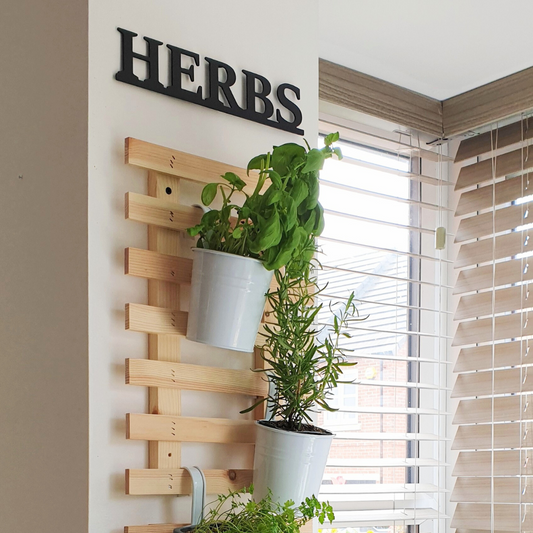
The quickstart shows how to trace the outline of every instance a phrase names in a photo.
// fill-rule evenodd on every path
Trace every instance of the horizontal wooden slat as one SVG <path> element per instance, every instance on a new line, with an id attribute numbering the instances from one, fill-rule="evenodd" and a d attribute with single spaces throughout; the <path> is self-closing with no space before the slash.
<path id="1" fill-rule="evenodd" d="M 453 421 L 453 425 L 462 424 L 500 422 L 522 420 L 529 420 L 533 419 L 533 397 L 530 395 L 524 395 L 521 397 L 517 395 L 501 397 L 494 398 L 494 409 L 493 407 L 492 398 L 465 400 L 461 400 L 457 406 L 455 415 Z"/>
<path id="2" fill-rule="evenodd" d="M 132 165 L 172 175 L 189 180 L 205 183 L 220 182 L 220 176 L 227 172 L 233 172 L 241 177 L 249 186 L 254 187 L 257 183 L 258 172 L 252 171 L 247 177 L 245 169 L 193 155 L 132 138 L 125 138 L 125 162 Z"/>
<path id="3" fill-rule="evenodd" d="M 459 272 L 454 290 L 454 294 L 461 294 L 524 281 L 529 281 L 533 280 L 533 260 L 531 268 L 525 268 L 528 263 L 528 259 L 515 259 L 495 264 L 491 264 L 475 268 L 466 269 Z"/>
<path id="4" fill-rule="evenodd" d="M 489 451 L 459 452 L 452 474 L 454 476 L 498 476 L 533 475 L 533 450 L 507 450 L 493 452 Z"/>
<path id="5" fill-rule="evenodd" d="M 135 526 L 125 526 L 124 533 L 173 533 L 175 528 L 182 527 L 189 524 L 151 524 L 153 525 Z"/>
<path id="6" fill-rule="evenodd" d="M 268 392 L 268 384 L 264 378 L 264 374 L 246 370 L 237 370 L 214 367 L 208 367 L 199 365 L 142 359 L 126 359 L 126 384 L 151 387 L 175 388 L 211 392 L 217 392 L 248 395 L 253 396 L 265 396 Z"/>
<path id="7" fill-rule="evenodd" d="M 526 285 L 521 285 L 498 290 L 468 295 L 461 297 L 453 320 L 461 320 L 479 317 L 506 312 L 521 310 L 533 307 L 533 289 Z"/>
<path id="8" fill-rule="evenodd" d="M 126 494 L 135 495 L 182 495 L 191 493 L 191 482 L 189 473 L 183 469 L 140 469 L 136 470 L 128 469 L 126 473 Z M 229 470 L 204 470 L 207 494 L 215 494 L 226 493 L 230 490 L 234 491 L 249 486 L 252 482 L 253 470 L 231 469 Z"/>
<path id="9" fill-rule="evenodd" d="M 153 197 L 130 192 L 127 192 L 125 196 L 125 213 L 126 219 L 151 225 L 170 229 L 178 231 L 182 231 L 199 223 L 202 217 L 203 213 L 201 209 L 189 206 L 179 206 L 172 202 L 168 202 L 158 198 Z"/>
<path id="10" fill-rule="evenodd" d="M 186 335 L 188 313 L 182 311 L 133 303 L 127 303 L 125 309 L 126 330 L 155 334 Z"/>
<path id="11" fill-rule="evenodd" d="M 502 127 L 493 129 L 484 133 L 467 138 L 461 142 L 455 157 L 455 162 L 460 162 L 490 152 L 494 150 L 503 148 L 522 141 L 533 138 L 533 118 L 529 117 Z"/>
<path id="12" fill-rule="evenodd" d="M 128 439 L 139 440 L 160 441 L 197 442 L 224 443 L 242 443 L 251 444 L 255 443 L 256 427 L 252 420 L 239 420 L 212 418 L 203 418 L 142 414 L 126 414 L 126 435 Z"/>
<path id="13" fill-rule="evenodd" d="M 491 530 L 491 504 L 458 503 L 451 524 L 451 528 L 468 528 L 486 530 Z M 520 521 L 523 517 L 520 513 L 520 508 L 525 512 L 526 507 L 518 505 L 502 504 L 496 504 L 494 507 L 494 529 L 498 530 L 518 532 L 519 531 L 525 532 L 533 530 L 533 512 L 526 512 L 524 522 Z"/>
<path id="14" fill-rule="evenodd" d="M 533 392 L 533 367 L 527 368 L 517 368 L 501 370 L 459 374 L 456 380 L 451 396 L 453 398 L 463 398 L 477 396 L 485 396 L 495 394 L 526 392 Z"/>
<path id="15" fill-rule="evenodd" d="M 515 313 L 517 314 L 507 315 L 470 321 L 461 322 L 458 326 L 452 346 L 461 346 L 497 340 L 516 338 L 520 337 L 533 335 L 533 316 L 526 320 L 526 313 Z M 493 329 L 493 320 L 494 322 L 494 332 Z"/>
<path id="16" fill-rule="evenodd" d="M 515 232 L 496 237 L 493 244 L 493 238 L 487 238 L 483 240 L 469 243 L 461 245 L 457 258 L 454 264 L 455 268 L 462 268 L 491 261 L 514 256 L 518 254 L 533 251 L 533 238 L 528 238 L 527 235 L 521 232 Z"/>
<path id="17" fill-rule="evenodd" d="M 502 343 L 494 344 L 494 359 L 493 361 L 492 345 L 478 346 L 467 348 L 462 348 L 459 353 L 456 364 L 454 368 L 454 372 L 465 372 L 477 370 L 484 370 L 493 368 L 497 368 L 529 363 L 529 359 L 533 360 L 533 349 L 528 350 L 528 345 L 527 341 L 514 341 Z M 530 342 L 533 347 L 533 341 Z"/>
<path id="18" fill-rule="evenodd" d="M 192 260 L 187 258 L 178 257 L 147 250 L 132 248 L 125 248 L 125 274 L 143 278 L 180 284 L 190 284 L 192 272 Z"/>
<path id="19" fill-rule="evenodd" d="M 533 503 L 533 481 L 529 481 L 524 478 L 494 478 L 492 481 L 490 477 L 478 477 L 470 478 L 460 477 L 456 481 L 451 497 L 451 502 L 472 502 L 481 503 L 493 501 L 495 503 L 515 503 L 520 501 L 523 503 Z"/>
<path id="20" fill-rule="evenodd" d="M 452 450 L 475 450 L 490 449 L 493 447 L 492 433 L 492 427 L 494 427 L 494 449 L 503 448 L 529 448 L 533 446 L 533 423 L 529 422 L 521 424 L 517 422 L 512 423 L 496 424 L 486 424 L 459 426 L 454 440 L 452 446 Z"/>
<path id="21" fill-rule="evenodd" d="M 455 238 L 455 242 L 462 242 L 487 236 L 492 234 L 515 229 L 522 225 L 530 223 L 533 218 L 529 216 L 530 212 L 533 207 L 533 203 L 525 203 L 521 205 L 515 205 L 489 212 L 462 219 L 459 225 Z"/>
<path id="22" fill-rule="evenodd" d="M 440 101 L 419 94 L 404 88 L 320 58 L 319 67 L 319 93 L 322 100 L 381 118 L 438 136 L 442 136 L 442 109 Z"/>
<path id="23" fill-rule="evenodd" d="M 510 174 L 533 167 L 533 158 L 528 158 L 527 148 L 523 150 L 520 148 L 493 158 L 462 167 L 459 173 L 455 187 L 455 190 L 459 190 Z"/>
<path id="24" fill-rule="evenodd" d="M 500 181 L 494 185 L 492 184 L 468 191 L 462 193 L 455 212 L 455 216 L 462 216 L 493 207 L 511 202 L 519 198 L 529 195 L 531 193 L 526 189 L 527 177 L 528 176 L 524 175 Z"/>

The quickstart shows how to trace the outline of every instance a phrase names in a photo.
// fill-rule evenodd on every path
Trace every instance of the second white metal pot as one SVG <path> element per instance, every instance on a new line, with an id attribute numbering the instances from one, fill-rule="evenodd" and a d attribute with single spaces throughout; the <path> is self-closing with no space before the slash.
<path id="1" fill-rule="evenodd" d="M 272 492 L 274 499 L 281 503 L 291 500 L 298 506 L 307 497 L 318 495 L 332 440 L 335 435 L 310 434 L 293 432 L 272 428 L 257 422 L 257 433 L 254 460 L 254 498 L 258 501 L 266 495 L 269 488 Z"/>
<path id="2" fill-rule="evenodd" d="M 187 333 L 187 339 L 217 347 L 252 353 L 273 273 L 265 269 L 260 260 L 206 249 L 193 248 L 194 256 Z"/>

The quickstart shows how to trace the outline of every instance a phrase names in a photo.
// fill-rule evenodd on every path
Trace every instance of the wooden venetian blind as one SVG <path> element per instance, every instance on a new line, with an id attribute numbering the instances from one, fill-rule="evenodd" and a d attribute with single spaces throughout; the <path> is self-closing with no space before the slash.
<path id="1" fill-rule="evenodd" d="M 459 350 L 455 370 L 457 377 L 451 397 L 459 400 L 453 423 L 458 427 L 452 448 L 459 452 L 453 472 L 456 480 L 451 500 L 458 503 L 451 525 L 462 533 L 477 531 L 533 531 L 533 406 L 533 351 L 529 350 L 533 343 L 533 293 L 529 284 L 533 278 L 531 225 L 533 203 L 533 149 L 527 143 L 533 136 L 533 121 L 522 116 L 518 121 L 500 128 L 492 126 L 489 131 L 463 141 L 458 150 L 455 163 L 461 164 L 455 188 L 460 197 L 457 206 L 458 228 L 455 240 L 459 247 L 455 266 L 458 271 L 455 293 L 459 299 L 455 317 L 457 328 L 453 344 Z"/>

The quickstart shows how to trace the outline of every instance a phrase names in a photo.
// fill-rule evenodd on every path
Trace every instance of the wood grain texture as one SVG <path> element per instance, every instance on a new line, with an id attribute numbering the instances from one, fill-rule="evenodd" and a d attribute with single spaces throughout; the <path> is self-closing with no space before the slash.
<path id="1" fill-rule="evenodd" d="M 533 208 L 533 203 L 518 205 L 514 205 L 485 213 L 465 218 L 461 220 L 455 237 L 455 242 L 457 243 L 488 236 L 497 233 L 509 230 L 513 230 L 523 225 L 531 223 L 533 216 L 533 211 L 530 213 Z"/>
<path id="2" fill-rule="evenodd" d="M 479 267 L 461 270 L 458 275 L 453 294 L 458 295 L 470 292 L 497 287 L 514 283 L 533 280 L 533 268 L 525 268 L 528 263 L 528 259 L 516 259 L 494 264 L 491 264 Z"/>
<path id="3" fill-rule="evenodd" d="M 460 528 L 477 529 L 490 531 L 492 523 L 491 520 L 491 504 L 463 503 L 458 503 L 451 524 L 451 528 Z M 524 531 L 533 531 L 533 512 L 529 512 L 523 517 L 520 512 L 520 505 L 502 504 L 496 504 L 494 507 L 494 530 L 499 533 Z"/>
<path id="4" fill-rule="evenodd" d="M 467 191 L 462 193 L 455 212 L 455 216 L 461 216 L 487 209 L 503 204 L 511 202 L 521 197 L 531 194 L 527 188 L 527 182 L 531 177 L 530 173 L 529 175 L 519 176 L 501 181 L 497 182 L 495 185 L 491 184 L 472 190 Z M 533 192 L 531 185 L 529 190 Z"/>
<path id="5" fill-rule="evenodd" d="M 442 101 L 443 126 L 444 136 L 449 137 L 515 114 L 533 107 L 533 93 L 530 89 L 533 85 L 533 68 L 529 68 L 519 72 Z"/>
<path id="6" fill-rule="evenodd" d="M 126 324 L 126 329 L 138 332 L 148 333 L 162 335 L 186 335 L 188 313 L 179 310 L 140 304 L 132 303 L 128 303 L 125 308 Z"/>
<path id="7" fill-rule="evenodd" d="M 441 102 L 387 82 L 322 59 L 319 60 L 319 96 L 322 100 L 385 119 L 404 126 L 408 126 L 440 137 L 442 133 L 442 107 Z"/>
<path id="8" fill-rule="evenodd" d="M 530 289 L 529 283 L 501 289 L 494 291 L 488 291 L 480 293 L 465 295 L 461 297 L 454 318 L 456 320 L 463 320 L 477 317 L 481 317 L 511 311 L 516 311 L 533 307 L 533 289 Z M 519 279 L 514 282 L 519 282 Z"/>
<path id="9" fill-rule="evenodd" d="M 132 165 L 185 179 L 207 184 L 207 183 L 220 182 L 220 176 L 227 172 L 234 172 L 249 185 L 254 188 L 257 183 L 258 175 L 257 171 L 251 171 L 250 176 L 246 176 L 246 170 L 242 168 L 208 159 L 132 138 L 125 138 L 125 163 Z"/>
<path id="10" fill-rule="evenodd" d="M 148 192 L 151 201 L 164 202 L 169 209 L 168 214 L 172 219 L 173 210 L 179 207 L 181 183 L 177 177 L 150 171 L 148 175 Z M 150 306 L 172 309 L 171 313 L 179 312 L 181 287 L 172 281 L 153 279 L 148 279 L 148 302 Z M 173 362 L 179 362 L 181 355 L 181 338 L 175 335 L 162 335 L 151 332 L 148 336 L 148 356 L 150 360 Z M 179 468 L 181 464 L 181 446 L 180 442 L 153 440 L 148 443 L 150 468 Z M 149 391 L 148 400 L 148 412 L 152 414 L 170 415 L 181 416 L 181 391 L 174 389 L 151 387 Z M 178 256 L 180 252 L 180 238 L 178 233 L 172 229 L 166 228 L 159 225 L 148 225 L 148 244 L 149 252 L 163 254 L 167 257 Z M 170 324 L 176 325 L 176 319 L 174 315 L 170 319 Z"/>
<path id="11" fill-rule="evenodd" d="M 533 138 L 533 117 L 529 117 L 511 124 L 485 132 L 463 140 L 460 144 L 455 157 L 455 163 L 460 162 L 499 149 Z"/>
<path id="12" fill-rule="evenodd" d="M 151 225 L 166 228 L 177 231 L 183 231 L 190 227 L 199 223 L 203 213 L 199 208 L 178 205 L 165 199 L 161 199 L 131 192 L 127 192 L 125 196 L 125 215 L 126 219 Z"/>
<path id="13" fill-rule="evenodd" d="M 454 372 L 465 372 L 520 365 L 530 363 L 529 358 L 533 363 L 533 349 L 529 349 L 529 345 L 533 346 L 533 341 L 524 340 L 522 341 L 514 341 L 494 344 L 494 355 L 492 345 L 477 346 L 466 348 L 461 348 L 454 368 Z"/>
<path id="14" fill-rule="evenodd" d="M 128 439 L 137 440 L 147 440 L 189 442 L 232 443 L 240 443 L 251 444 L 255 443 L 256 427 L 252 420 L 238 420 L 211 418 L 201 418 L 143 414 L 126 414 L 126 434 Z"/>
<path id="15" fill-rule="evenodd" d="M 487 371 L 471 373 L 462 373 L 458 375 L 451 396 L 453 398 L 463 398 L 477 396 L 486 396 L 497 394 L 528 392 L 533 391 L 533 368 L 530 373 L 526 369 L 515 368 L 495 371 Z"/>
<path id="16" fill-rule="evenodd" d="M 454 263 L 454 268 L 462 268 L 479 264 L 499 259 L 510 258 L 520 253 L 533 251 L 533 238 L 529 238 L 524 232 L 514 232 L 495 237 L 494 242 L 492 238 L 488 238 L 478 241 L 462 244 L 457 255 L 456 261 Z"/>
<path id="17" fill-rule="evenodd" d="M 494 478 L 472 477 L 474 478 L 459 477 L 456 481 L 451 497 L 451 502 L 474 502 L 481 503 L 494 501 L 496 503 L 515 503 L 519 501 L 523 503 L 533 503 L 533 484 L 527 482 L 526 478 Z"/>
<path id="18" fill-rule="evenodd" d="M 250 370 L 236 370 L 181 363 L 136 359 L 126 359 L 126 383 L 132 385 L 154 387 L 176 388 L 180 389 L 235 394 L 242 394 L 252 396 L 265 396 L 268 390 L 268 385 L 262 373 L 257 373 Z"/>
<path id="19" fill-rule="evenodd" d="M 459 426 L 454 440 L 452 446 L 452 450 L 476 450 L 491 449 L 494 443 L 494 449 L 507 448 L 529 448 L 533 446 L 533 423 L 529 422 L 521 424 L 517 422 L 503 424 L 487 424 Z M 494 441 L 492 438 L 492 431 L 494 427 Z"/>
<path id="20" fill-rule="evenodd" d="M 151 251 L 134 248 L 125 248 L 125 274 L 142 278 L 181 284 L 190 284 L 192 272 L 192 260 L 187 258 L 183 258 Z"/>
<path id="21" fill-rule="evenodd" d="M 494 398 L 494 406 L 491 398 L 487 398 L 467 400 L 461 400 L 457 407 L 453 421 L 453 425 L 480 423 L 503 422 L 519 420 L 531 420 L 533 417 L 533 397 L 530 395 L 524 395 L 521 401 L 519 396 L 511 396 Z"/>
<path id="22" fill-rule="evenodd" d="M 481 451 L 477 452 L 460 452 L 457 459 L 453 470 L 452 475 L 456 477 L 461 476 L 489 476 L 493 475 L 498 476 L 533 475 L 533 450 L 511 450 L 507 451 L 494 451 L 494 463 L 492 459 L 492 452 Z"/>
<path id="23" fill-rule="evenodd" d="M 533 314 L 531 321 L 525 312 L 508 315 L 499 316 L 494 319 L 494 326 L 492 318 L 487 318 L 470 321 L 462 322 L 458 325 L 452 346 L 467 346 L 465 345 L 508 339 L 513 339 L 533 335 Z"/>
<path id="24" fill-rule="evenodd" d="M 126 486 L 126 494 L 137 495 L 178 495 L 191 494 L 191 482 L 189 473 L 183 469 L 140 469 L 136 470 L 128 469 L 125 474 Z M 253 471 L 249 469 L 230 469 L 228 470 L 204 470 L 207 494 L 218 494 L 241 489 L 248 486 L 252 483 Z"/>
<path id="25" fill-rule="evenodd" d="M 529 157 L 528 150 L 518 149 L 498 156 L 494 158 L 484 160 L 461 168 L 455 187 L 456 191 L 465 188 L 473 186 L 517 172 L 532 168 L 533 164 L 533 157 Z"/>

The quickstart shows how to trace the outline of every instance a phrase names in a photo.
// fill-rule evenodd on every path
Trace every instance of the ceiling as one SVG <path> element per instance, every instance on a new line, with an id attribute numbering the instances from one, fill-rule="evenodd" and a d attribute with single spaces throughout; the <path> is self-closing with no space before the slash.
<path id="1" fill-rule="evenodd" d="M 451 97 L 529 67 L 533 66 L 533 0 L 320 0 L 320 57 L 440 100 Z"/>

